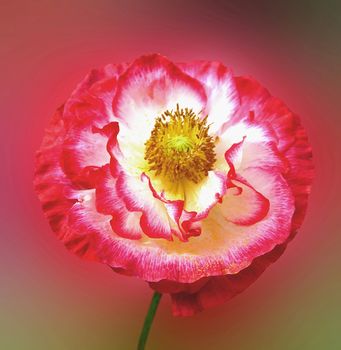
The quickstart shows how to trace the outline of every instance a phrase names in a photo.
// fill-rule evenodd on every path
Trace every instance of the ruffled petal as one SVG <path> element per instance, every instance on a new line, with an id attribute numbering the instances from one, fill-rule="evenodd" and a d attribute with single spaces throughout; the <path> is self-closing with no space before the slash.
<path id="1" fill-rule="evenodd" d="M 221 205 L 221 210 L 225 219 L 238 225 L 252 225 L 264 219 L 269 210 L 270 202 L 266 197 L 259 192 L 255 190 L 252 186 L 245 182 L 234 180 L 233 183 L 233 187 L 228 188 Z"/>
<path id="2" fill-rule="evenodd" d="M 184 180 L 181 185 L 181 188 L 176 191 L 171 191 L 167 188 L 162 187 L 162 181 L 157 181 L 157 178 L 152 180 L 144 173 L 141 178 L 148 182 L 149 187 L 155 198 L 163 202 L 170 218 L 177 224 L 179 232 L 172 230 L 181 240 L 185 241 L 191 236 L 198 236 L 201 232 L 200 225 L 194 224 L 207 216 L 210 210 L 222 197 L 225 193 L 226 189 L 226 178 L 225 174 L 219 172 L 209 171 L 208 176 L 198 183 Z"/>
<path id="3" fill-rule="evenodd" d="M 149 168 L 148 163 L 144 158 L 145 154 L 144 144 L 141 145 L 138 138 L 134 138 L 134 134 L 130 132 L 124 124 L 120 123 L 119 126 L 119 131 L 117 135 L 113 134 L 110 138 L 108 145 L 108 150 L 111 156 L 112 161 L 119 163 L 120 167 L 124 169 L 129 175 L 138 177 Z"/>
<path id="4" fill-rule="evenodd" d="M 77 185 L 83 187 L 94 187 L 96 174 L 97 169 L 110 161 L 109 153 L 106 150 L 106 145 L 108 141 L 108 136 L 104 131 L 105 127 L 115 120 L 112 110 L 112 101 L 116 90 L 117 80 L 126 67 L 125 65 L 108 65 L 102 69 L 96 70 L 92 70 L 78 86 L 66 103 L 62 117 L 64 121 L 64 126 L 66 130 L 61 157 L 63 169 L 69 178 Z"/>
<path id="5" fill-rule="evenodd" d="M 218 203 L 210 212 L 209 216 L 202 223 L 203 232 L 211 238 L 214 246 L 219 241 L 226 251 L 227 256 L 224 262 L 231 267 L 230 273 L 236 267 L 235 273 L 246 267 L 251 263 L 253 259 L 272 250 L 275 245 L 283 243 L 288 237 L 291 231 L 291 220 L 294 209 L 294 200 L 288 186 L 280 173 L 270 171 L 259 168 L 249 168 L 243 172 L 243 176 L 253 188 L 270 202 L 269 210 L 262 220 L 258 221 L 253 217 L 254 224 L 246 225 L 247 221 L 252 219 L 247 211 L 247 207 L 243 225 L 233 223 L 225 218 L 225 212 L 224 197 L 222 203 Z M 266 203 L 263 206 L 258 203 L 256 211 L 262 215 L 265 213 Z M 234 219 L 243 221 L 243 217 L 235 215 Z M 242 196 L 238 199 L 243 200 Z"/>
<path id="6" fill-rule="evenodd" d="M 116 187 L 116 179 L 112 177 L 109 167 L 107 166 L 102 169 L 100 178 L 99 178 L 96 190 L 96 208 L 100 213 L 113 216 L 110 222 L 113 231 L 119 236 L 132 239 L 140 239 L 142 236 L 142 230 L 140 224 L 141 213 L 134 211 L 128 211 L 122 198 L 117 194 Z"/>
<path id="7" fill-rule="evenodd" d="M 140 223 L 143 232 L 148 236 L 154 238 L 164 238 L 172 241 L 172 228 L 170 223 L 168 214 L 163 202 L 155 198 L 147 183 L 143 179 L 130 176 L 122 171 L 117 179 L 116 186 L 117 194 L 121 197 L 129 211 L 138 211 L 142 212 Z"/>
<path id="8" fill-rule="evenodd" d="M 106 164 L 110 163 L 110 156 L 106 149 L 106 147 L 108 140 L 107 136 L 99 132 L 95 132 L 92 126 L 90 125 L 87 127 L 73 127 L 68 133 L 63 143 L 63 150 L 61 156 L 61 161 L 64 171 L 73 182 L 84 186 L 93 187 L 94 185 L 94 171 Z M 86 168 L 87 171 L 82 171 Z"/>
<path id="9" fill-rule="evenodd" d="M 95 126 L 101 128 L 106 124 L 116 120 L 112 110 L 112 101 L 116 91 L 118 77 L 126 70 L 128 64 L 113 65 L 108 65 L 101 69 L 93 69 L 78 85 L 65 104 L 63 116 L 66 128 L 70 128 L 75 123 L 86 125 L 90 123 Z"/>
<path id="10" fill-rule="evenodd" d="M 49 126 L 46 130 L 42 145 L 36 155 L 36 167 L 34 185 L 42 205 L 43 210 L 48 220 L 53 231 L 62 236 L 67 227 L 65 220 L 65 214 L 77 200 L 66 198 L 64 194 L 65 190 L 72 188 L 72 183 L 64 174 L 59 162 L 62 145 L 65 134 L 65 124 L 62 117 L 64 107 L 62 105 L 56 112 L 51 121 Z"/>
<path id="11" fill-rule="evenodd" d="M 271 96 L 268 91 L 252 78 L 240 77 L 235 78 L 236 85 L 241 97 L 241 106 L 236 118 L 241 117 L 252 111 L 253 121 L 258 124 L 262 124 L 272 131 L 277 140 L 276 144 L 279 151 L 287 161 L 288 168 L 285 177 L 292 191 L 295 198 L 295 212 L 293 218 L 293 233 L 300 226 L 304 218 L 307 206 L 308 195 L 309 195 L 313 178 L 314 170 L 312 159 L 312 150 L 308 140 L 307 135 L 300 122 L 300 118 L 295 114 L 289 110 L 287 106 L 279 99 Z"/>
<path id="12" fill-rule="evenodd" d="M 194 183 L 188 180 L 185 181 L 184 188 L 184 195 L 185 199 L 184 204 L 184 209 L 188 212 L 196 212 L 196 220 L 202 219 L 207 216 L 210 209 L 224 196 L 226 189 L 226 176 L 224 173 L 213 171 L 209 171 L 207 176 L 199 183 Z"/>
<path id="13" fill-rule="evenodd" d="M 128 126 L 130 133 L 134 132 L 133 138 L 138 141 L 141 147 L 150 136 L 150 133 L 155 123 L 155 118 L 159 116 L 167 110 L 175 110 L 178 103 L 181 108 L 192 108 L 197 115 L 203 110 L 206 104 L 206 96 L 205 91 L 200 82 L 184 73 L 174 64 L 165 57 L 156 54 L 152 55 L 143 56 L 136 60 L 119 79 L 117 87 L 117 92 L 113 101 L 113 109 L 114 113 L 122 122 Z"/>
<path id="14" fill-rule="evenodd" d="M 208 122 L 211 134 L 216 135 L 223 124 L 229 121 L 239 106 L 239 96 L 233 76 L 232 71 L 219 62 L 198 61 L 189 64 L 183 63 L 179 65 L 186 73 L 200 81 L 204 87 L 207 97 L 207 102 L 204 114 L 208 116 Z"/>
<path id="15" fill-rule="evenodd" d="M 98 260 L 106 263 L 110 261 L 111 248 L 110 248 L 115 235 L 111 228 L 110 222 L 111 218 L 109 215 L 103 215 L 96 210 L 95 195 L 95 190 L 89 190 L 85 199 L 80 201 L 78 200 L 66 214 L 68 225 L 68 229 L 65 235 L 62 239 L 66 247 L 74 253 L 83 258 L 90 260 Z M 73 196 L 79 196 L 80 192 L 75 192 Z"/>
<path id="16" fill-rule="evenodd" d="M 153 185 L 152 181 L 151 181 L 149 176 L 143 173 L 141 177 L 142 181 L 148 184 L 148 186 L 154 197 L 164 203 L 164 205 L 167 211 L 168 215 L 172 222 L 176 224 L 178 228 L 173 228 L 172 231 L 181 241 L 186 241 L 188 237 L 188 232 L 185 232 L 180 221 L 184 208 L 184 200 L 182 199 L 171 200 L 166 198 L 164 189 L 160 192 L 158 192 Z"/>

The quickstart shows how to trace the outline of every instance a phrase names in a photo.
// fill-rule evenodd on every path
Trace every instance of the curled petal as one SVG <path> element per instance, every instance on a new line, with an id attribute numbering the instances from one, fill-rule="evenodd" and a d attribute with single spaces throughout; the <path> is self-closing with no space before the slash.
<path id="1" fill-rule="evenodd" d="M 186 234 L 185 234 L 180 223 L 180 219 L 184 208 L 184 200 L 170 200 L 166 198 L 164 192 L 158 193 L 154 187 L 149 177 L 144 173 L 141 176 L 142 181 L 148 184 L 150 190 L 154 197 L 164 203 L 165 207 L 170 218 L 177 226 L 179 230 L 173 229 L 172 231 L 180 240 L 185 241 L 187 240 Z"/>
<path id="2" fill-rule="evenodd" d="M 186 241 L 191 236 L 198 236 L 201 232 L 200 224 L 194 224 L 207 216 L 211 208 L 219 201 L 220 201 L 226 190 L 226 182 L 224 173 L 210 171 L 207 177 L 197 184 L 186 180 L 181 188 L 186 190 L 180 193 L 180 199 L 173 200 L 168 198 L 168 192 L 164 190 L 158 192 L 153 185 L 153 183 L 147 175 L 143 173 L 142 177 L 148 184 L 153 196 L 163 202 L 171 219 L 176 223 L 179 230 L 179 232 L 174 232 L 180 239 Z"/>
<path id="3" fill-rule="evenodd" d="M 184 209 L 188 212 L 196 212 L 195 219 L 198 220 L 202 219 L 208 215 L 210 209 L 218 202 L 219 202 L 224 195 L 226 190 L 226 177 L 224 173 L 212 171 L 209 171 L 207 176 L 198 184 L 188 181 L 187 180 L 184 186 L 185 190 L 185 198 Z"/>
<path id="4" fill-rule="evenodd" d="M 236 187 L 230 187 L 227 191 L 221 205 L 221 210 L 225 218 L 226 219 L 238 225 L 252 225 L 265 218 L 268 213 L 270 205 L 270 201 L 259 192 L 257 191 L 249 184 L 234 180 L 232 184 Z"/>
<path id="5" fill-rule="evenodd" d="M 254 111 L 254 121 L 259 124 L 270 126 L 277 139 L 277 147 L 287 161 L 288 170 L 285 176 L 289 184 L 295 198 L 295 205 L 296 209 L 293 218 L 293 227 L 295 232 L 302 222 L 306 212 L 308 196 L 310 192 L 314 170 L 312 159 L 312 150 L 308 140 L 306 132 L 300 123 L 300 119 L 297 115 L 290 111 L 286 105 L 279 99 L 271 96 L 267 90 L 263 87 L 253 78 L 239 77 L 235 78 L 236 85 L 241 97 L 241 106 L 237 117 L 251 110 Z"/>
<path id="6" fill-rule="evenodd" d="M 240 142 L 233 144 L 230 148 L 229 147 L 225 153 L 225 159 L 230 169 L 228 173 L 229 177 L 236 177 L 236 166 L 238 169 L 241 162 L 242 162 L 243 150 L 243 144 L 245 139 L 245 135 L 242 140 Z"/>
<path id="7" fill-rule="evenodd" d="M 121 197 L 117 194 L 116 187 L 116 179 L 112 177 L 108 166 L 103 168 L 96 190 L 96 207 L 99 212 L 105 214 L 113 216 L 110 223 L 113 230 L 118 236 L 134 239 L 140 239 L 142 236 L 142 230 L 140 224 L 141 212 L 132 212 L 127 209 Z"/>
<path id="8" fill-rule="evenodd" d="M 71 180 L 77 185 L 83 187 L 94 187 L 95 184 L 93 175 L 96 169 L 108 163 L 110 159 L 109 155 L 105 150 L 108 139 L 108 135 L 104 132 L 106 125 L 111 123 L 115 118 L 112 111 L 111 103 L 116 90 L 117 78 L 125 70 L 125 65 L 108 65 L 102 69 L 96 70 L 92 70 L 78 86 L 66 103 L 61 117 L 64 121 L 65 135 L 63 143 L 63 150 L 61 156 L 61 161 L 64 171 Z"/>
<path id="9" fill-rule="evenodd" d="M 147 236 L 157 238 L 164 238 L 170 240 L 172 239 L 172 229 L 169 220 L 168 214 L 163 202 L 156 199 L 153 195 L 147 183 L 138 178 L 133 177 L 121 172 L 117 179 L 116 186 L 116 190 L 119 196 L 121 197 L 129 211 L 139 211 L 143 213 L 140 220 L 140 224 L 143 231 Z"/>

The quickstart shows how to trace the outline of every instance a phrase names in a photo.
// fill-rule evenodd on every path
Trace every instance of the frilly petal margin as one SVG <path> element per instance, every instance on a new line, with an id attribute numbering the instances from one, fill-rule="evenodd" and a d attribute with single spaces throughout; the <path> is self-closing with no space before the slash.
<path id="1" fill-rule="evenodd" d="M 66 177 L 61 168 L 59 162 L 60 155 L 65 134 L 65 126 L 62 117 L 64 106 L 61 106 L 56 112 L 51 121 L 49 126 L 46 130 L 44 139 L 41 148 L 36 155 L 36 168 L 34 184 L 43 208 L 44 213 L 48 220 L 53 231 L 62 239 L 64 230 L 66 230 L 66 225 L 65 213 L 69 211 L 77 199 L 70 199 L 65 196 L 65 189 L 71 190 L 72 184 L 70 180 Z"/>
<path id="2" fill-rule="evenodd" d="M 60 162 L 63 170 L 76 186 L 83 188 L 94 188 L 94 175 L 100 167 L 108 163 L 110 159 L 109 153 L 105 151 L 108 138 L 103 129 L 108 124 L 114 121 L 115 117 L 112 111 L 111 102 L 116 92 L 117 80 L 120 75 L 126 68 L 125 64 L 119 65 L 108 65 L 101 69 L 93 69 L 83 80 L 77 87 L 65 104 L 62 117 L 64 124 L 65 133 L 63 142 Z"/>
<path id="3" fill-rule="evenodd" d="M 304 218 L 308 201 L 308 196 L 310 192 L 314 174 L 314 168 L 312 158 L 312 150 L 308 140 L 307 134 L 300 122 L 300 118 L 288 109 L 284 103 L 279 99 L 271 96 L 268 91 L 252 78 L 240 77 L 235 78 L 238 91 L 241 97 L 241 111 L 246 110 L 253 111 L 254 121 L 260 124 L 270 125 L 278 140 L 277 148 L 282 155 L 287 161 L 289 168 L 288 172 L 284 175 L 293 193 L 295 200 L 295 210 L 292 222 L 293 233 L 300 227 Z"/>
<path id="4" fill-rule="evenodd" d="M 263 195 L 246 182 L 241 182 L 235 180 L 227 192 L 228 192 L 222 202 L 222 211 L 225 218 L 226 219 L 238 225 L 252 225 L 263 219 L 269 213 L 270 201 Z"/>
<path id="5" fill-rule="evenodd" d="M 99 177 L 96 189 L 96 207 L 97 211 L 103 214 L 113 216 L 110 222 L 113 232 L 122 237 L 130 239 L 140 239 L 142 235 L 140 224 L 139 225 L 141 213 L 134 211 L 129 211 L 126 207 L 124 202 L 121 197 L 117 194 L 116 187 L 116 179 L 111 176 L 109 165 L 102 168 L 100 177 Z"/>
<path id="6" fill-rule="evenodd" d="M 117 178 L 116 187 L 116 191 L 118 195 L 124 202 L 128 210 L 132 212 L 137 211 L 142 213 L 140 220 L 141 230 L 148 236 L 152 238 L 164 238 L 168 240 L 172 240 L 172 228 L 168 218 L 168 214 L 163 202 L 156 199 L 155 198 L 147 183 L 141 179 L 130 176 L 122 171 Z"/>

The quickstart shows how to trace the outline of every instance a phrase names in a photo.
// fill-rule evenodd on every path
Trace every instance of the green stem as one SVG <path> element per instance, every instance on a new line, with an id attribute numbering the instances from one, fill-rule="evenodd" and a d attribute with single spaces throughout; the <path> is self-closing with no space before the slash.
<path id="1" fill-rule="evenodd" d="M 154 292 L 144 323 L 140 336 L 137 350 L 144 350 L 145 346 L 151 326 L 158 306 L 161 298 L 163 294 L 156 292 Z"/>

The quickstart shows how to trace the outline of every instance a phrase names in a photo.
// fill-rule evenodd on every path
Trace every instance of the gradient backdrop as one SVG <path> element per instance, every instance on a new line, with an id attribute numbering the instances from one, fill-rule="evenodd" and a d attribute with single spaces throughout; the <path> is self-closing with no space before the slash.
<path id="1" fill-rule="evenodd" d="M 313 146 L 316 169 L 316 177 L 306 220 L 299 234 L 279 261 L 268 269 L 257 282 L 241 295 L 220 307 L 208 310 L 192 318 L 180 319 L 171 317 L 169 296 L 163 298 L 149 341 L 149 349 L 206 349 L 341 349 L 341 297 L 340 166 L 340 146 L 341 6 L 339 1 L 245 1 L 173 1 L 103 0 L 18 1 L 0 0 L 0 54 L 1 160 L 0 331 L 0 349 L 71 350 L 117 350 L 134 349 L 152 292 L 143 281 L 115 274 L 105 266 L 84 261 L 69 253 L 50 231 L 32 187 L 34 153 L 40 143 L 49 118 L 89 70 L 111 62 L 129 61 L 144 53 L 159 52 L 179 61 L 197 59 L 220 60 L 241 75 L 251 74 L 301 116 Z"/>

